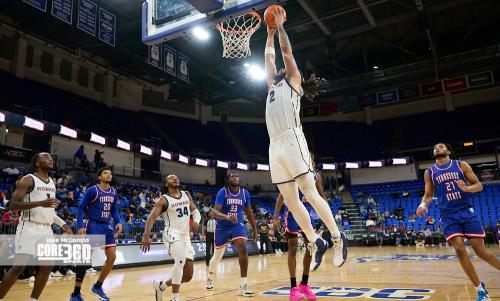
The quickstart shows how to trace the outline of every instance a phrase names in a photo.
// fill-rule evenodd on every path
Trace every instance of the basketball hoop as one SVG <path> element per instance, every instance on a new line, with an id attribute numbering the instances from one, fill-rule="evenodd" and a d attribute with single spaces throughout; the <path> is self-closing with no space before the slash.
<path id="1" fill-rule="evenodd" d="M 261 16 L 255 12 L 250 13 L 216 24 L 216 27 L 219 31 L 221 35 L 223 44 L 223 57 L 225 58 L 238 59 L 247 57 L 251 55 L 250 43 L 250 39 L 254 32 L 260 28 L 261 22 Z"/>

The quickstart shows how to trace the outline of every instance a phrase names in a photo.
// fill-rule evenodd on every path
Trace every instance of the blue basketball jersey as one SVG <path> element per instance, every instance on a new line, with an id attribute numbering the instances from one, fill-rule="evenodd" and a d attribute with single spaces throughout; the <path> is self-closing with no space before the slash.
<path id="1" fill-rule="evenodd" d="M 435 195 L 438 199 L 438 204 L 441 214 L 452 213 L 459 210 L 471 208 L 472 204 L 470 198 L 470 194 L 460 190 L 456 182 L 460 180 L 467 182 L 461 168 L 461 160 L 452 160 L 442 165 L 433 165 L 427 170 L 435 188 Z"/>
<path id="2" fill-rule="evenodd" d="M 78 228 L 83 228 L 84 224 L 83 220 L 86 216 L 88 220 L 97 222 L 103 224 L 111 224 L 111 217 L 113 217 L 115 224 L 120 223 L 120 217 L 118 209 L 117 192 L 112 186 L 107 190 L 103 190 L 97 185 L 88 188 L 82 200 L 80 201 L 77 213 L 77 224 Z"/>
<path id="3" fill-rule="evenodd" d="M 233 215 L 237 217 L 237 223 L 235 224 L 230 221 L 226 220 L 217 220 L 216 223 L 217 229 L 226 229 L 231 228 L 239 224 L 243 224 L 244 220 L 244 208 L 250 205 L 250 195 L 248 191 L 244 188 L 240 188 L 237 194 L 231 193 L 228 188 L 221 188 L 216 196 L 215 205 L 222 205 L 221 213 L 228 215 Z"/>

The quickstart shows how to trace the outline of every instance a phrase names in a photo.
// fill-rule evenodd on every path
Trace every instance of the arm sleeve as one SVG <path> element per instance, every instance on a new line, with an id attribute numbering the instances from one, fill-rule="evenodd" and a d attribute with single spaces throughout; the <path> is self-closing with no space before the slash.
<path id="1" fill-rule="evenodd" d="M 245 197 L 246 203 L 245 201 L 245 206 L 251 206 L 250 198 L 250 194 L 248 190 L 245 189 L 244 194 L 245 192 Z"/>
<path id="2" fill-rule="evenodd" d="M 54 218 L 53 220 L 54 224 L 59 225 L 57 226 L 61 227 L 67 223 L 63 220 L 54 212 Z"/>
<path id="3" fill-rule="evenodd" d="M 84 226 L 83 220 L 85 211 L 86 211 L 91 201 L 95 198 L 96 194 L 96 190 L 93 188 L 89 188 L 86 192 L 83 198 L 80 202 L 78 207 L 77 216 L 77 229 L 83 228 Z"/>
<path id="4" fill-rule="evenodd" d="M 217 194 L 215 202 L 215 205 L 219 205 L 223 206 L 224 205 L 225 197 L 225 189 L 221 189 Z"/>
<path id="5" fill-rule="evenodd" d="M 115 196 L 114 201 L 112 205 L 111 212 L 112 216 L 114 220 L 114 224 L 117 225 L 115 224 L 121 223 L 120 214 L 119 215 L 118 204 L 118 199 L 116 195 Z"/>

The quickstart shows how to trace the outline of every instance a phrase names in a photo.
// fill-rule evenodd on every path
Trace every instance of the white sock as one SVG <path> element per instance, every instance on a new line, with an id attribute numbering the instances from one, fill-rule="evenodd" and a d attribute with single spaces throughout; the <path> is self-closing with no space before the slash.
<path id="1" fill-rule="evenodd" d="M 313 207 L 315 211 L 326 226 L 329 229 L 333 239 L 336 239 L 340 237 L 340 233 L 332 212 L 326 200 L 321 197 L 316 188 L 313 173 L 309 173 L 296 179 L 299 188 L 305 196 L 307 200 Z"/>
<path id="2" fill-rule="evenodd" d="M 180 300 L 180 298 L 179 293 L 172 293 L 172 296 L 173 300 Z"/>
<path id="3" fill-rule="evenodd" d="M 163 290 L 165 290 L 167 287 L 167 283 L 164 281 L 162 281 L 160 285 L 160 289 Z"/>
<path id="4" fill-rule="evenodd" d="M 243 288 L 247 286 L 247 277 L 241 277 L 240 282 L 240 288 Z"/>
<path id="5" fill-rule="evenodd" d="M 224 247 L 220 248 L 214 248 L 214 253 L 209 263 L 209 272 L 210 274 L 214 274 L 218 265 L 222 258 L 224 254 L 224 252 L 226 248 Z"/>
<path id="6" fill-rule="evenodd" d="M 478 287 L 475 287 L 476 291 L 484 291 L 483 286 L 482 288 L 481 281 Z"/>
<path id="7" fill-rule="evenodd" d="M 31 298 L 30 297 L 29 301 L 37 301 L 39 299 Z"/>

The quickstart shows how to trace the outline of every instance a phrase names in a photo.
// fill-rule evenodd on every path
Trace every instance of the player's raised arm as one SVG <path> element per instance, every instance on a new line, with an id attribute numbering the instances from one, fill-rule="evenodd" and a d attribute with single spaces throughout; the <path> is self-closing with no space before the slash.
<path id="1" fill-rule="evenodd" d="M 277 28 L 266 27 L 268 32 L 265 51 L 265 69 L 267 78 L 267 82 L 268 88 L 273 84 L 275 75 L 277 74 L 277 70 L 275 62 L 275 45 L 274 41 L 275 37 L 274 38 Z"/>
<path id="2" fill-rule="evenodd" d="M 461 165 L 460 167 L 462 170 L 466 179 L 471 185 L 466 185 L 468 184 L 463 181 L 456 181 L 456 182 L 458 186 L 462 191 L 472 193 L 479 192 L 483 190 L 483 186 L 473 171 L 469 164 L 463 161 L 461 161 Z"/>
<path id="3" fill-rule="evenodd" d="M 33 187 L 33 180 L 31 176 L 25 176 L 16 184 L 16 188 L 12 195 L 11 199 L 9 203 L 9 210 L 14 211 L 28 210 L 37 207 L 51 207 L 55 208 L 57 205 L 57 200 L 54 198 L 49 198 L 45 200 L 36 202 L 24 202 L 23 199 L 29 192 Z"/>
<path id="4" fill-rule="evenodd" d="M 434 185 L 430 177 L 428 170 L 426 170 L 424 174 L 425 188 L 424 196 L 422 197 L 422 201 L 418 208 L 417 209 L 417 216 L 421 217 L 422 216 L 426 213 L 434 195 Z"/>
<path id="5" fill-rule="evenodd" d="M 301 91 L 301 76 L 292 52 L 292 47 L 287 34 L 284 28 L 283 24 L 285 20 L 284 13 L 282 9 L 278 9 L 273 11 L 276 23 L 278 27 L 278 34 L 280 46 L 281 51 L 285 67 L 286 76 L 293 88 L 297 91 Z"/>

